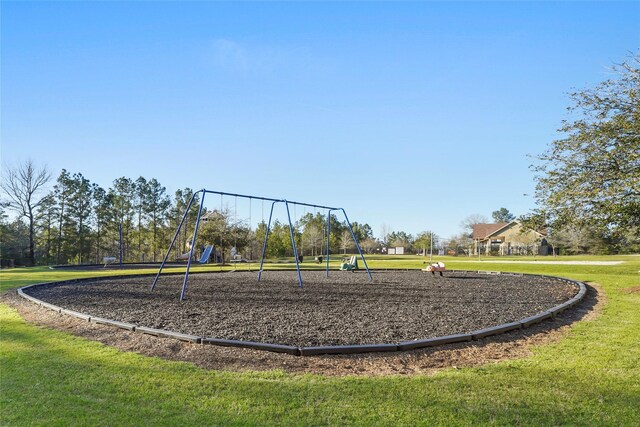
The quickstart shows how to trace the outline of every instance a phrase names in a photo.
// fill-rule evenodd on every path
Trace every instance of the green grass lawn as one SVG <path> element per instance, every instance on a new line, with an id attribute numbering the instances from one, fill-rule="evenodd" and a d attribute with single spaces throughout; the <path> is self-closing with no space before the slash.
<path id="1" fill-rule="evenodd" d="M 553 260 L 623 260 L 623 264 L 611 266 L 524 264 L 502 262 L 500 258 L 482 259 L 435 257 L 452 269 L 510 271 L 557 275 L 600 284 L 607 296 L 607 303 L 601 316 L 595 320 L 579 322 L 561 342 L 535 348 L 532 357 L 473 368 L 447 369 L 433 375 L 374 377 L 325 377 L 313 375 L 287 374 L 281 371 L 240 373 L 203 370 L 188 363 L 172 362 L 121 351 L 65 333 L 28 324 L 10 307 L 0 303 L 0 425 L 340 425 L 345 424 L 368 425 L 581 425 L 640 426 L 640 294 L 625 292 L 627 288 L 640 286 L 640 256 L 622 257 L 562 257 Z M 31 283 L 99 275 L 111 275 L 115 272 L 76 272 L 34 268 L 9 270 L 0 272 L 0 289 L 5 290 Z M 423 268 L 423 257 L 371 257 L 371 268 Z"/>

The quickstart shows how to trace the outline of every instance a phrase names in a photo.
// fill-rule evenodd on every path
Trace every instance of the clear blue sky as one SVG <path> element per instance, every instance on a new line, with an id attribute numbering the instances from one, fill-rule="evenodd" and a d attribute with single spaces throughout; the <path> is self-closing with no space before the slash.
<path id="1" fill-rule="evenodd" d="M 107 188 L 119 176 L 157 178 L 171 193 L 185 186 L 274 197 L 345 207 L 351 220 L 369 223 L 378 235 L 382 224 L 414 234 L 428 228 L 445 238 L 460 231 L 460 221 L 472 213 L 489 214 L 502 206 L 519 215 L 533 208 L 533 178 L 526 155 L 540 153 L 555 138 L 569 102 L 567 91 L 591 86 L 609 77 L 609 66 L 640 46 L 640 2 L 538 3 L 380 3 L 48 2 L 1 2 L 1 113 L 2 163 L 7 166 L 29 158 L 49 166 L 56 176 L 63 167 Z"/>

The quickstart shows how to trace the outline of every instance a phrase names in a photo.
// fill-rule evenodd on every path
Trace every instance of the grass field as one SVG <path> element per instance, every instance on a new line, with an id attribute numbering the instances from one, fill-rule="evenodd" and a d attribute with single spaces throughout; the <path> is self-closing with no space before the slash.
<path id="1" fill-rule="evenodd" d="M 553 260 L 624 261 L 613 266 L 504 263 L 501 258 L 485 259 L 443 258 L 450 269 L 509 271 L 556 275 L 600 284 L 608 299 L 602 314 L 598 319 L 577 323 L 567 337 L 557 343 L 536 348 L 532 357 L 473 368 L 447 369 L 433 375 L 374 377 L 326 377 L 311 375 L 286 374 L 282 371 L 237 373 L 204 370 L 187 363 L 167 361 L 124 352 L 62 332 L 28 324 L 9 306 L 0 303 L 0 425 L 273 425 L 577 425 L 640 426 L 640 293 L 627 290 L 640 285 L 640 256 L 614 257 L 558 257 Z M 1 271 L 0 290 L 8 290 L 31 283 L 110 274 L 115 272 L 76 272 L 34 268 Z M 370 258 L 371 268 L 422 268 L 424 259 L 418 257 Z M 513 258 L 529 261 L 534 258 Z"/>

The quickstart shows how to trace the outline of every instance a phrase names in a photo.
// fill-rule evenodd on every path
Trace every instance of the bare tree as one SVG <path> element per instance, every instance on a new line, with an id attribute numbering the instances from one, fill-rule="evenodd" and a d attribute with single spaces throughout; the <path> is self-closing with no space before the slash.
<path id="1" fill-rule="evenodd" d="M 486 216 L 476 213 L 468 216 L 463 220 L 461 221 L 460 225 L 463 230 L 470 235 L 473 231 L 473 225 L 480 224 L 484 224 L 489 222 Z"/>
<path id="2" fill-rule="evenodd" d="M 4 170 L 0 186 L 4 192 L 8 197 L 8 208 L 18 213 L 19 217 L 27 219 L 29 230 L 29 251 L 28 264 L 35 265 L 35 211 L 42 202 L 44 198 L 38 198 L 38 194 L 45 186 L 51 178 L 51 173 L 46 166 L 38 168 L 30 158 L 27 161 L 14 167 L 9 167 Z"/>
<path id="3" fill-rule="evenodd" d="M 340 247 L 343 251 L 343 254 L 346 254 L 347 250 L 347 249 L 351 248 L 354 244 L 353 242 L 353 238 L 350 231 L 347 229 L 343 229 L 340 235 Z"/>
<path id="4" fill-rule="evenodd" d="M 321 254 L 321 250 L 324 237 L 324 233 L 321 227 L 313 223 L 309 222 L 304 227 L 304 231 L 302 235 L 302 240 L 304 244 L 311 247 L 312 251 L 311 256 L 315 256 Z"/>
<path id="5" fill-rule="evenodd" d="M 369 238 L 364 240 L 360 243 L 360 244 L 363 249 L 364 249 L 366 253 L 370 254 L 372 253 L 377 249 L 379 250 L 381 246 L 380 242 L 375 239 Z"/>
<path id="6" fill-rule="evenodd" d="M 393 231 L 392 227 L 388 224 L 384 223 L 380 226 L 380 234 L 379 239 L 385 247 L 389 245 L 389 236 Z"/>

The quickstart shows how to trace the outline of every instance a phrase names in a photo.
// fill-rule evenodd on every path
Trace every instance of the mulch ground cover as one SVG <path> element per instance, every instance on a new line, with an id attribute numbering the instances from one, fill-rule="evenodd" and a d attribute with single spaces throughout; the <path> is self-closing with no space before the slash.
<path id="1" fill-rule="evenodd" d="M 185 301 L 179 301 L 183 275 L 163 275 L 154 291 L 149 290 L 154 277 L 124 277 L 28 288 L 27 293 L 46 302 L 91 315 L 135 324 L 205 337 L 262 342 L 298 346 L 313 346 L 392 343 L 468 332 L 515 321 L 531 316 L 566 301 L 578 292 L 575 286 L 554 279 L 534 276 L 492 275 L 461 272 L 447 272 L 443 278 L 419 271 L 379 271 L 373 273 L 374 280 L 370 283 L 365 272 L 331 272 L 329 279 L 323 271 L 302 271 L 304 287 L 299 289 L 296 271 L 265 271 L 259 284 L 256 271 L 190 274 Z"/>

